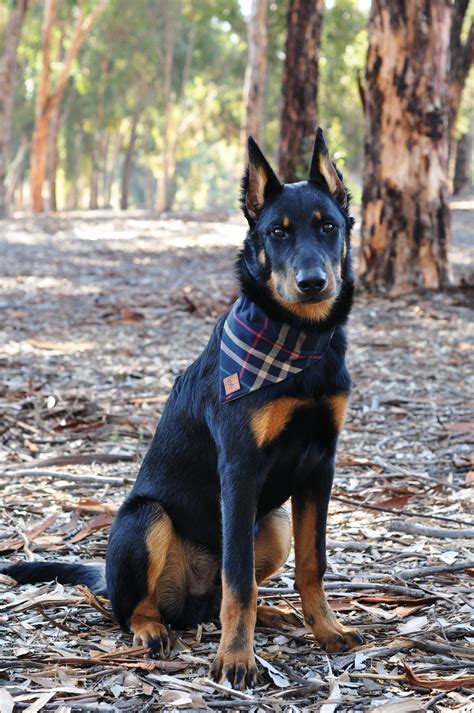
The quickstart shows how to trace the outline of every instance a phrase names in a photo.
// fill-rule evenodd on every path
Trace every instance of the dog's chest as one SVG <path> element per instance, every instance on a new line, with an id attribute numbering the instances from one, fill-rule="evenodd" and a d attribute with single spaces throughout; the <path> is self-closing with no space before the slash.
<path id="1" fill-rule="evenodd" d="M 318 399 L 285 396 L 274 400 L 254 410 L 250 418 L 250 426 L 253 438 L 259 449 L 266 449 L 277 444 L 283 438 L 288 441 L 301 445 L 316 441 L 321 441 L 325 444 L 336 437 L 344 421 L 347 403 L 347 393 L 338 393 L 333 395 Z"/>

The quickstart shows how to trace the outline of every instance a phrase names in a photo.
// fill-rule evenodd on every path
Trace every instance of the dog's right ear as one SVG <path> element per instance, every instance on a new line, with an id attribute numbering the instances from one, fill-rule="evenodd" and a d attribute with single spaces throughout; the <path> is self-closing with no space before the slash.
<path id="1" fill-rule="evenodd" d="M 242 187 L 241 204 L 244 214 L 248 221 L 250 226 L 253 227 L 265 202 L 272 197 L 278 195 L 282 188 L 281 184 L 256 143 L 252 137 L 248 138 L 248 164 L 247 169 L 242 181 Z"/>

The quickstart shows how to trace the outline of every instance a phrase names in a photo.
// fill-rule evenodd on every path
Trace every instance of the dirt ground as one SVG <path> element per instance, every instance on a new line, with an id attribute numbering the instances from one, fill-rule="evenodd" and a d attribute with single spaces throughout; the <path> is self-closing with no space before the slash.
<path id="1" fill-rule="evenodd" d="M 0 710 L 110 711 L 207 710 L 278 711 L 379 711 L 387 713 L 418 711 L 474 711 L 474 552 L 474 476 L 472 463 L 473 419 L 468 403 L 474 333 L 467 284 L 472 266 L 472 203 L 457 203 L 454 212 L 453 270 L 464 287 L 441 294 L 408 295 L 398 299 L 357 297 L 350 325 L 349 364 L 355 386 L 346 425 L 340 443 L 336 483 L 329 516 L 329 564 L 326 587 L 340 619 L 364 632 L 366 644 L 356 651 L 331 656 L 321 651 L 303 627 L 284 631 L 256 628 L 259 682 L 256 691 L 237 693 L 208 679 L 208 666 L 216 651 L 219 635 L 217 623 L 179 633 L 169 662 L 152 661 L 146 649 L 133 648 L 130 636 L 117 629 L 106 600 L 97 599 L 84 588 L 48 584 L 16 588 L 8 577 L 0 575 Z M 136 474 L 174 379 L 202 349 L 216 319 L 237 295 L 231 266 L 245 231 L 239 217 L 171 217 L 161 220 L 139 213 L 94 213 L 8 221 L 0 225 L 1 307 L 0 394 L 1 473 L 0 556 L 3 561 L 35 558 L 104 559 L 109 523 Z M 299 611 L 300 601 L 293 589 L 293 557 L 285 568 L 260 590 L 262 600 Z"/>

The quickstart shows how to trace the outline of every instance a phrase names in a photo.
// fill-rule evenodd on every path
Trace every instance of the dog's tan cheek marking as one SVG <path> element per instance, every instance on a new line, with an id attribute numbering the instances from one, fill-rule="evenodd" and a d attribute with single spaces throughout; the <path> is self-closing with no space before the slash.
<path id="1" fill-rule="evenodd" d="M 344 423 L 347 410 L 348 401 L 349 397 L 347 393 L 339 393 L 327 398 L 329 404 L 331 409 L 335 425 L 338 432 L 342 429 Z"/>
<path id="2" fill-rule="evenodd" d="M 262 447 L 276 439 L 288 424 L 296 408 L 309 405 L 314 402 L 308 399 L 289 397 L 281 397 L 255 410 L 251 417 L 251 429 L 256 443 L 258 447 Z"/>

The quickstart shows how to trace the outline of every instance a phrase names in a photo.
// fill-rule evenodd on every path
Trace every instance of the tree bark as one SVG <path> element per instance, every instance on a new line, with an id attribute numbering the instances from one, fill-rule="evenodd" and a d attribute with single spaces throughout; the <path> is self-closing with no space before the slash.
<path id="1" fill-rule="evenodd" d="M 29 149 L 29 142 L 25 135 L 23 136 L 14 159 L 10 164 L 5 181 L 6 193 L 5 199 L 6 211 L 7 217 L 14 200 L 15 190 L 16 190 L 24 171 L 24 164 L 25 158 Z"/>
<path id="2" fill-rule="evenodd" d="M 451 11 L 450 0 L 377 0 L 372 6 L 369 21 L 369 44 L 364 95 L 366 124 L 362 230 L 359 270 L 360 282 L 366 289 L 387 291 L 396 294 L 422 287 L 436 289 L 449 285 L 452 280 L 448 261 L 450 238 L 450 217 L 447 194 L 447 178 L 449 137 L 447 96 Z"/>
<path id="3" fill-rule="evenodd" d="M 90 187 L 89 210 L 98 210 L 99 179 L 99 168 L 101 157 L 100 155 L 101 151 L 100 141 L 95 140 L 92 155 L 91 182 Z"/>
<path id="4" fill-rule="evenodd" d="M 287 18 L 287 35 L 285 49 L 286 54 L 283 78 L 283 100 L 281 120 L 281 132 L 279 158 L 279 176 L 282 181 L 289 182 L 299 180 L 307 175 L 310 159 L 315 137 L 317 108 L 318 63 L 324 4 L 324 0 L 290 0 Z"/>
<path id="5" fill-rule="evenodd" d="M 467 11 L 469 4 L 469 0 L 454 0 L 452 8 L 452 18 L 450 36 L 450 46 L 449 48 L 450 60 L 448 80 L 449 82 L 448 91 L 449 113 L 449 136 L 453 136 L 455 123 L 461 101 L 462 91 L 463 91 L 469 70 L 474 60 L 474 19 L 471 23 L 466 41 L 462 43 L 462 30 Z"/>
<path id="6" fill-rule="evenodd" d="M 174 103 L 174 99 L 172 95 L 172 78 L 175 48 L 176 44 L 176 20 L 173 9 L 168 6 L 166 18 L 166 50 L 164 72 L 164 100 L 165 110 L 163 136 L 162 163 L 161 175 L 158 184 L 156 204 L 156 211 L 162 212 L 168 209 L 168 188 L 170 164 L 170 147 L 171 143 L 170 139 L 172 114 Z"/>
<path id="7" fill-rule="evenodd" d="M 453 194 L 456 195 L 469 191 L 471 184 L 471 165 L 470 161 L 471 157 L 471 137 L 469 133 L 467 133 L 460 136 L 460 137 L 456 142 L 456 147 L 454 173 L 453 180 Z"/>
<path id="8" fill-rule="evenodd" d="M 103 201 L 104 208 L 110 208 L 111 204 L 112 190 L 115 179 L 118 173 L 122 138 L 120 133 L 118 130 L 114 136 L 112 152 L 112 159 L 110 169 L 107 165 L 104 176 Z"/>
<path id="9" fill-rule="evenodd" d="M 17 50 L 23 23 L 28 6 L 28 0 L 18 0 L 14 9 L 12 9 L 5 29 L 3 51 L 0 61 L 0 218 L 5 217 L 8 212 L 7 189 L 5 184 L 9 154 L 14 92 L 14 82 L 17 60 Z"/>
<path id="10" fill-rule="evenodd" d="M 128 207 L 128 199 L 130 178 L 134 151 L 137 135 L 137 131 L 141 110 L 137 109 L 133 117 L 129 141 L 123 167 L 120 206 L 121 210 L 126 210 Z"/>
<path id="11" fill-rule="evenodd" d="M 35 113 L 35 125 L 33 135 L 30 177 L 31 183 L 32 212 L 42 212 L 44 208 L 42 192 L 46 168 L 46 155 L 51 118 L 58 109 L 70 76 L 73 61 L 77 55 L 83 43 L 96 21 L 106 8 L 108 0 L 99 0 L 95 7 L 88 15 L 84 16 L 82 3 L 79 4 L 79 15 L 67 53 L 54 91 L 50 94 L 50 64 L 52 33 L 57 9 L 57 0 L 45 0 L 42 33 L 42 65 L 37 95 Z"/>
<path id="12" fill-rule="evenodd" d="M 61 123 L 61 119 L 58 107 L 51 116 L 48 135 L 47 169 L 49 188 L 49 210 L 57 212 L 57 198 L 56 185 L 58 162 L 58 150 L 57 141 Z"/>
<path id="13" fill-rule="evenodd" d="M 252 136 L 263 148 L 263 120 L 267 62 L 267 12 L 268 0 L 252 0 L 250 15 L 248 21 L 248 59 L 244 82 L 243 96 L 244 112 L 244 118 L 242 136 L 242 145 L 246 148 L 247 137 Z"/>

